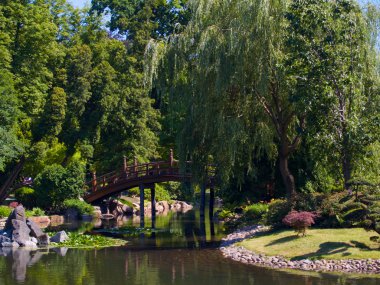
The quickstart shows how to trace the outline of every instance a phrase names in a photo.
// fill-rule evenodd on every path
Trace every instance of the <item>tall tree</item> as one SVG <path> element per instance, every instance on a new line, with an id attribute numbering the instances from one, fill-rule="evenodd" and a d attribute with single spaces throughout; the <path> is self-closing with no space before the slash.
<path id="1" fill-rule="evenodd" d="M 378 92 L 375 82 L 375 65 L 374 54 L 370 49 L 371 40 L 363 12 L 355 1 L 347 0 L 333 1 L 297 0 L 292 2 L 287 15 L 290 25 L 288 43 L 291 57 L 289 59 L 294 73 L 298 75 L 297 84 L 307 91 L 294 98 L 302 102 L 310 116 L 309 131 L 314 131 L 324 144 L 324 153 L 328 148 L 332 153 L 336 153 L 341 166 L 341 172 L 344 182 L 344 187 L 348 190 L 354 167 L 354 163 L 360 156 L 366 147 L 378 138 L 376 128 L 379 122 L 379 114 L 373 107 L 378 106 L 379 99 Z"/>
<path id="2" fill-rule="evenodd" d="M 285 1 L 204 1 L 193 1 L 191 8 L 194 13 L 186 31 L 170 40 L 163 60 L 167 73 L 163 75 L 172 79 L 171 84 L 182 86 L 186 84 L 187 88 L 172 89 L 176 94 L 169 95 L 175 100 L 186 100 L 182 137 L 183 155 L 189 155 L 204 168 L 209 156 L 228 173 L 239 164 L 251 165 L 253 157 L 261 155 L 264 151 L 272 156 L 277 152 L 280 170 L 289 198 L 295 194 L 295 185 L 293 176 L 288 167 L 288 160 L 299 145 L 304 124 L 304 114 L 291 99 L 295 87 L 292 76 L 288 71 L 284 46 L 286 22 L 283 16 L 286 8 Z M 278 145 L 277 151 L 273 152 L 273 143 Z M 152 64 L 156 64 L 158 58 L 152 57 Z M 154 55 L 158 54 L 157 49 L 149 51 Z M 169 69 L 175 67 L 174 72 Z"/>

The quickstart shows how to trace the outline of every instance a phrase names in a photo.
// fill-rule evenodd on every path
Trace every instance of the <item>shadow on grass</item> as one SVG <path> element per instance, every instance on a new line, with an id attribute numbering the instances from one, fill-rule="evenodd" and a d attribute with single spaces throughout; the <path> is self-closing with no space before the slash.
<path id="1" fill-rule="evenodd" d="M 346 251 L 350 248 L 351 248 L 355 247 L 347 243 L 341 242 L 325 242 L 319 245 L 319 249 L 315 252 L 310 253 L 303 255 L 297 256 L 291 259 L 294 260 L 309 259 L 322 258 L 322 256 L 331 255 L 339 253 L 344 253 L 341 255 L 348 256 L 352 254 Z"/>
<path id="2" fill-rule="evenodd" d="M 275 244 L 280 244 L 292 241 L 296 239 L 299 239 L 300 237 L 296 235 L 291 235 L 293 236 L 288 236 L 277 239 L 269 243 L 270 244 L 265 245 L 266 247 L 268 246 L 277 245 Z"/>

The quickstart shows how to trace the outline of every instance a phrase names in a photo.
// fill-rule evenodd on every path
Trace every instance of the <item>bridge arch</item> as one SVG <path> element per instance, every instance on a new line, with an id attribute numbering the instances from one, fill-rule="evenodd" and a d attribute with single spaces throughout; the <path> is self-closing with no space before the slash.
<path id="1" fill-rule="evenodd" d="M 85 187 L 87 191 L 84 197 L 85 202 L 93 204 L 100 202 L 107 198 L 132 188 L 139 187 L 140 191 L 140 208 L 144 208 L 144 190 L 147 188 L 151 189 L 152 216 L 155 215 L 155 183 L 174 181 L 179 182 L 192 182 L 191 166 L 191 162 L 186 162 L 185 167 L 181 168 L 178 160 L 174 160 L 172 150 L 170 150 L 169 161 L 159 161 L 139 164 L 136 158 L 132 164 L 128 165 L 126 158 L 124 156 L 123 167 L 114 171 L 101 176 L 97 176 L 95 171 L 91 180 L 87 182 Z M 214 170 L 210 169 L 208 172 L 208 177 L 201 189 L 201 215 L 204 215 L 205 196 L 204 194 L 207 187 L 211 188 L 210 189 L 210 213 L 213 212 L 214 188 Z M 140 211 L 140 215 L 143 221 L 144 211 Z"/>

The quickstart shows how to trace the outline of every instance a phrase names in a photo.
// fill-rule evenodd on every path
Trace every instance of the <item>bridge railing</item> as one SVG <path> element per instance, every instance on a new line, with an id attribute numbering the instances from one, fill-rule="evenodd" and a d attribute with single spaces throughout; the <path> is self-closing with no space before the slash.
<path id="1" fill-rule="evenodd" d="M 192 166 L 190 161 L 187 161 L 184 166 L 180 167 L 178 160 L 174 160 L 172 150 L 170 150 L 170 154 L 169 161 L 158 161 L 146 163 L 138 163 L 136 157 L 133 162 L 129 164 L 124 156 L 123 167 L 112 172 L 99 176 L 98 177 L 94 171 L 92 174 L 92 179 L 86 183 L 85 190 L 89 192 L 99 191 L 103 189 L 127 180 L 139 179 L 142 178 L 152 176 L 172 175 L 173 176 L 177 175 L 183 177 L 191 177 L 191 170 Z M 215 166 L 209 165 L 206 170 L 208 177 L 215 177 Z"/>
<path id="2" fill-rule="evenodd" d="M 128 165 L 125 160 L 123 167 L 115 171 L 99 176 L 98 177 L 94 171 L 92 174 L 92 179 L 86 183 L 86 187 L 85 187 L 87 191 L 97 191 L 107 187 L 118 183 L 122 181 L 128 180 L 137 179 L 149 176 L 174 175 L 189 176 L 191 175 L 191 163 L 187 161 L 184 170 L 179 168 L 179 162 L 171 157 L 169 161 L 160 161 L 138 164 L 136 158 L 133 164 Z"/>

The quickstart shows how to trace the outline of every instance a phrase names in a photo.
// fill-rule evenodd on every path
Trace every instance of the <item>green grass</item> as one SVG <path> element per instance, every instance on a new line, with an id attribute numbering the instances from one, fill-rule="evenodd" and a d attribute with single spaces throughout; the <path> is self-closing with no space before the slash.
<path id="1" fill-rule="evenodd" d="M 377 235 L 373 232 L 368 232 L 363 229 L 357 228 L 352 228 L 348 229 L 309 229 L 305 237 L 299 237 L 291 230 L 273 231 L 259 234 L 253 238 L 237 244 L 258 253 L 262 253 L 271 256 L 283 256 L 287 258 L 295 260 L 302 259 L 362 259 L 371 258 L 376 259 L 380 258 L 380 254 L 379 243 L 370 241 L 370 237 Z"/>

